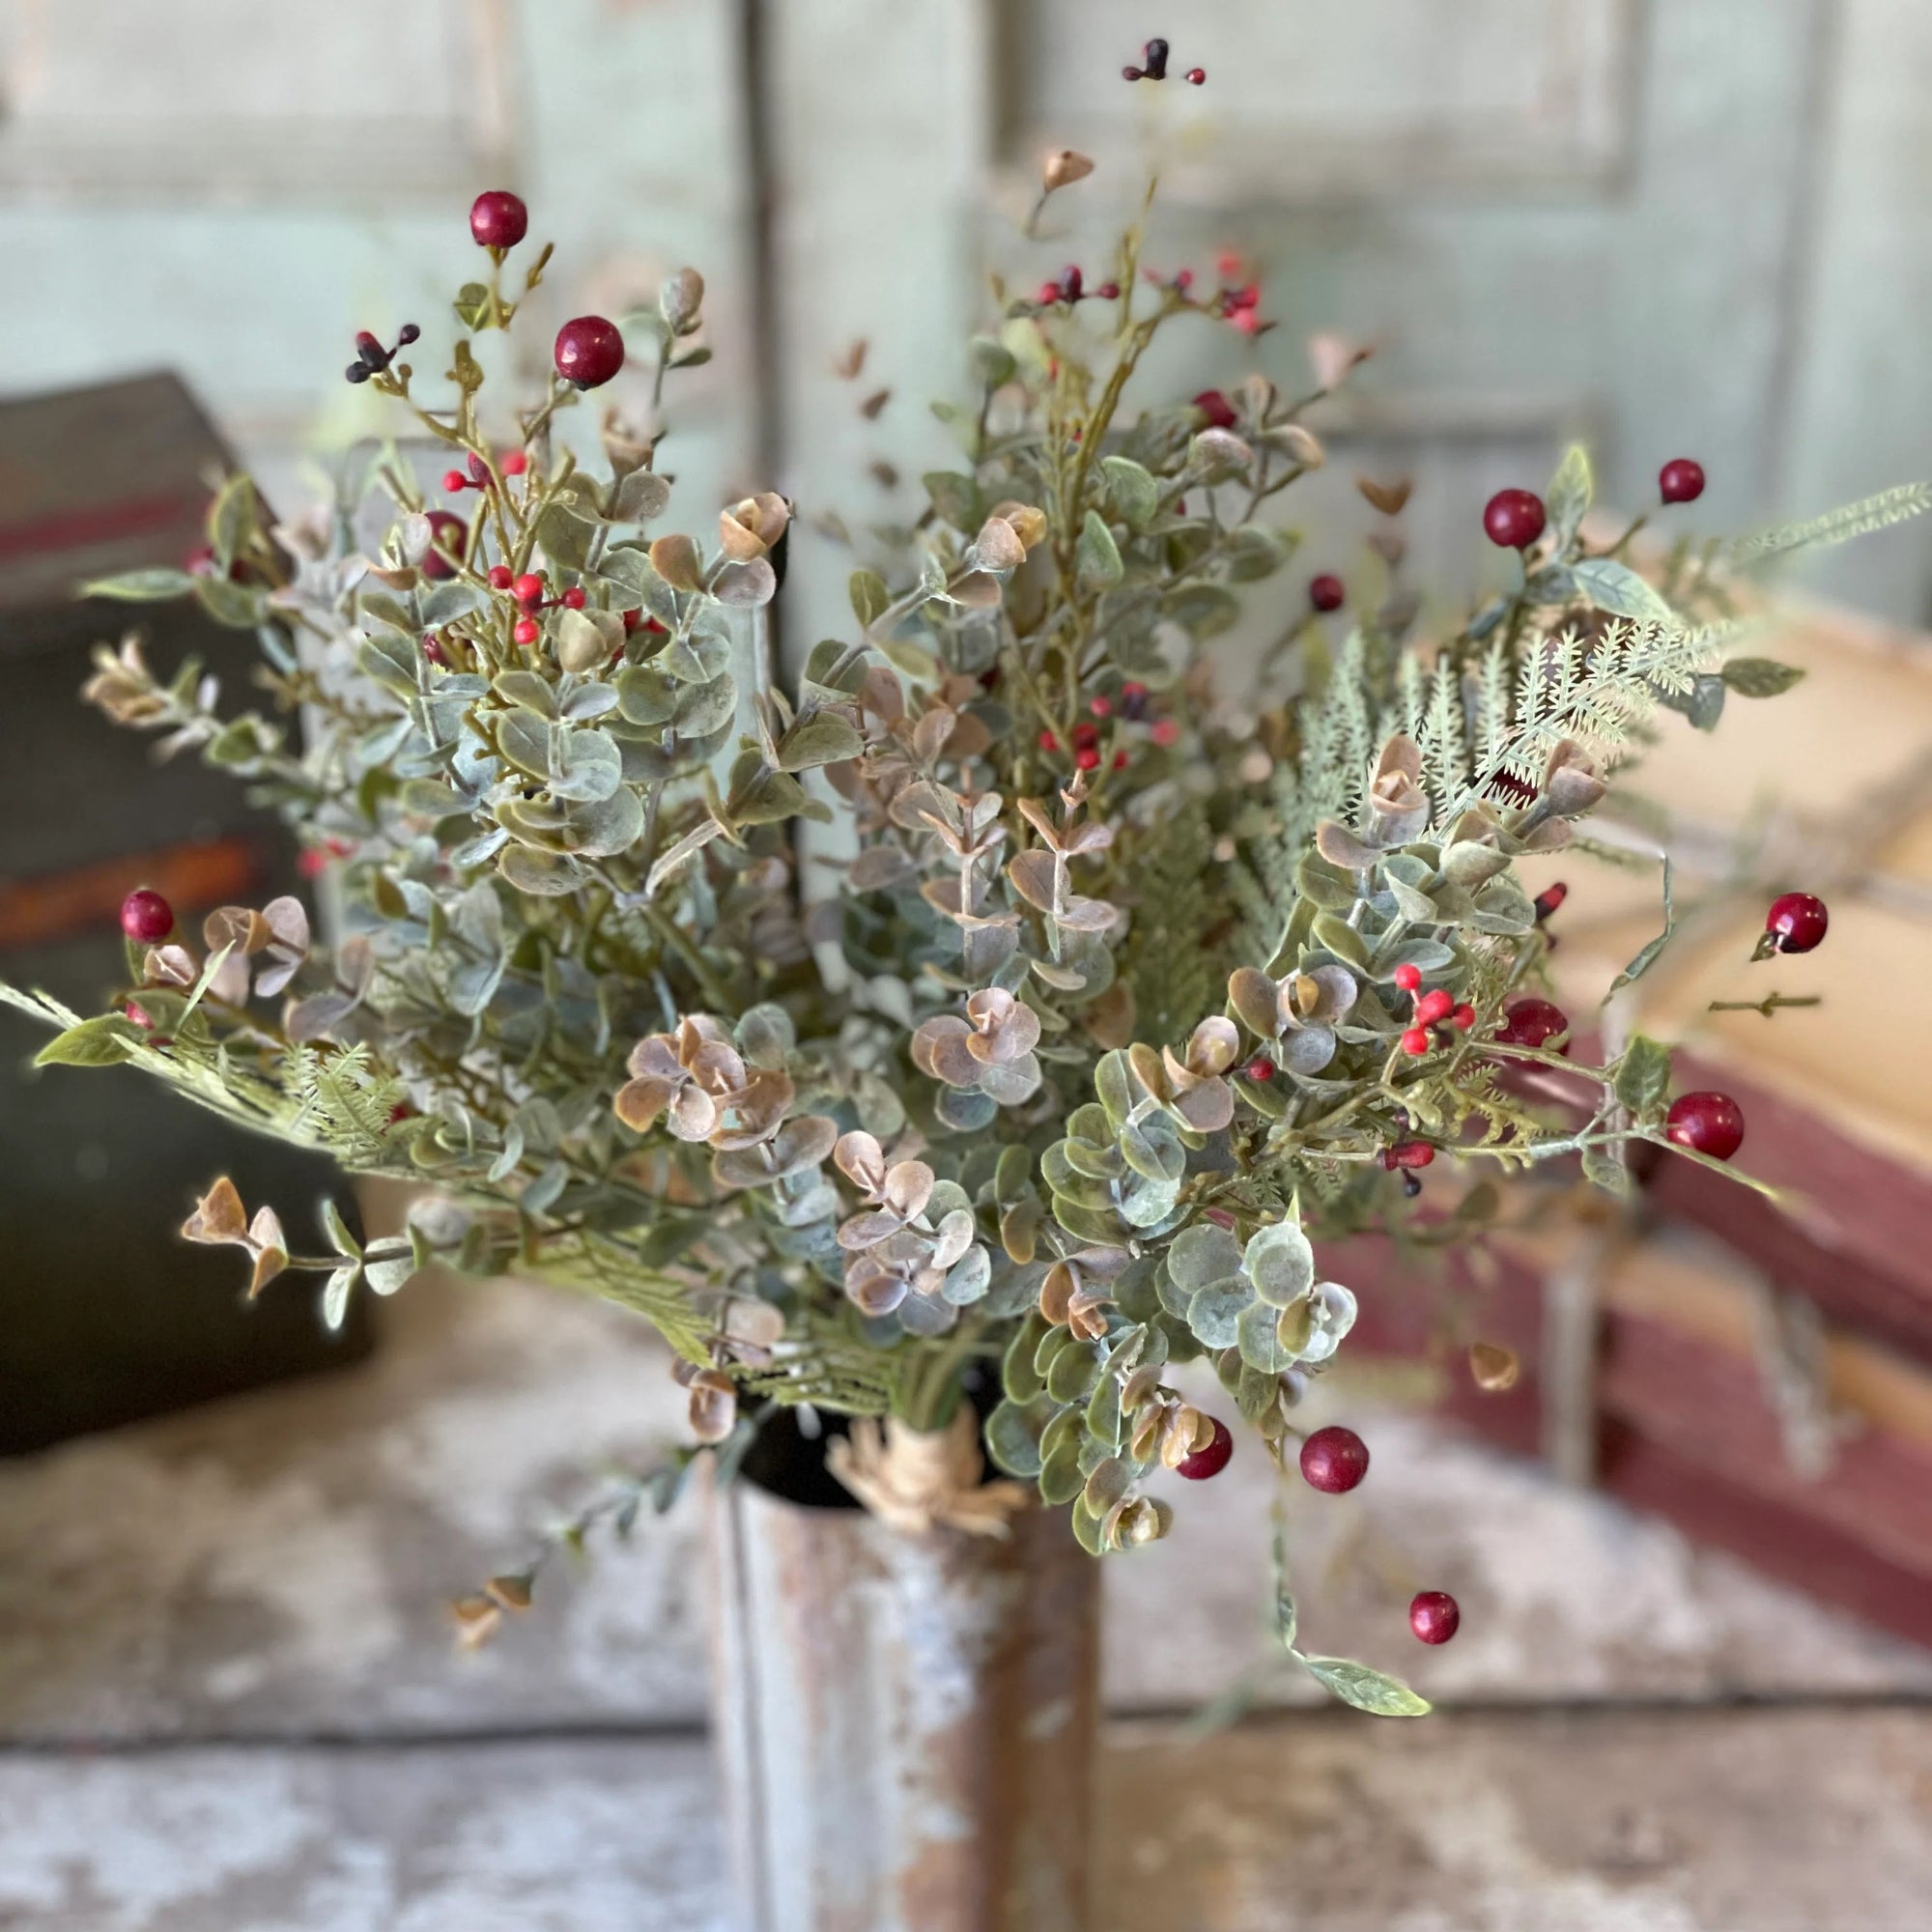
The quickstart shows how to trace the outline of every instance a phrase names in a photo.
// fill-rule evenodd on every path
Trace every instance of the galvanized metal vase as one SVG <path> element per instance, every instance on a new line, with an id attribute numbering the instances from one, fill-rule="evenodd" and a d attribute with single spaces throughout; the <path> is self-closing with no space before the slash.
<path id="1" fill-rule="evenodd" d="M 905 1535 L 853 1505 L 820 1466 L 790 1477 L 748 1474 L 712 1496 L 714 1720 L 732 1857 L 747 1932 L 1087 1932 L 1098 1697 L 1098 1566 L 1073 1541 L 1061 1511 L 1022 1510 L 1004 1541 L 945 1528 Z"/>

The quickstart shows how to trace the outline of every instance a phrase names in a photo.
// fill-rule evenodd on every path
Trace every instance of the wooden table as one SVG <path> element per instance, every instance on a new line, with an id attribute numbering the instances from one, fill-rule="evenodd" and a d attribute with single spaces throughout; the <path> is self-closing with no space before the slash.
<path id="1" fill-rule="evenodd" d="M 582 1494 L 600 1461 L 641 1458 L 674 1435 L 680 1405 L 649 1334 L 615 1312 L 531 1289 L 420 1283 L 389 1308 L 383 1350 L 371 1364 L 0 1464 L 0 1926 L 44 1932 L 708 1932 L 727 1926 L 702 1719 L 702 1605 L 695 1513 L 685 1507 L 553 1588 L 491 1649 L 461 1657 L 450 1648 L 446 1601 L 525 1550 L 527 1526 Z M 1108 1932 L 1284 1928 L 1663 1932 L 1904 1932 L 1932 1920 L 1932 1659 L 1815 1607 L 1653 1523 L 1400 1415 L 1359 1385 L 1331 1392 L 1326 1409 L 1373 1423 L 1375 1475 L 1347 1502 L 1295 1492 L 1291 1523 L 1308 1640 L 1405 1671 L 1443 1708 L 1429 1723 L 1378 1722 L 1324 1706 L 1270 1663 L 1264 1630 L 1268 1474 L 1251 1451 L 1189 1505 L 1172 1545 L 1109 1566 Z M 1463 1634 L 1435 1654 L 1407 1639 L 1402 1605 L 1422 1585 L 1453 1588 L 1465 1607 Z M 1191 1742 L 1188 1718 L 1237 1680 L 1254 1707 L 1236 1728 Z"/>

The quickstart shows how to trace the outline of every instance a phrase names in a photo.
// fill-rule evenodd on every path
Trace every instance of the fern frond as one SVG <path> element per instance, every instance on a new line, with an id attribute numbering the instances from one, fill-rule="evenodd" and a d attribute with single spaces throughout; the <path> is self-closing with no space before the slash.
<path id="1" fill-rule="evenodd" d="M 1932 485 L 1918 482 L 1889 489 L 1805 522 L 1776 526 L 1738 540 L 1728 547 L 1728 558 L 1738 566 L 1751 566 L 1804 549 L 1836 545 L 1889 526 L 1932 509 Z"/>

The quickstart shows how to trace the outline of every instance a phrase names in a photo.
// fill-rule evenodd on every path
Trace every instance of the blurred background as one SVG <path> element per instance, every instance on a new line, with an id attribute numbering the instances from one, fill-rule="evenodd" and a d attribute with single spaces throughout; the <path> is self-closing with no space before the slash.
<path id="1" fill-rule="evenodd" d="M 848 626 L 838 532 L 917 514 L 921 473 L 957 460 L 932 401 L 967 395 L 966 335 L 994 316 L 989 274 L 1023 292 L 1077 262 L 1094 283 L 1156 160 L 1164 182 L 1146 257 L 1208 278 L 1226 250 L 1253 266 L 1270 333 L 1177 328 L 1147 390 L 1186 395 L 1261 371 L 1303 394 L 1309 333 L 1331 329 L 1378 352 L 1319 422 L 1333 460 L 1283 511 L 1309 533 L 1280 590 L 1297 614 L 1309 574 L 1372 572 L 1355 475 L 1411 476 L 1410 572 L 1448 610 L 1502 572 L 1476 521 L 1492 489 L 1543 483 L 1568 439 L 1589 440 L 1609 506 L 1646 510 L 1663 460 L 1694 456 L 1711 481 L 1687 526 L 1719 533 L 1804 516 L 1932 470 L 1932 7 L 1917 0 L 0 0 L 0 770 L 48 809 L 0 825 L 0 973 L 94 1002 L 119 970 L 111 909 L 139 877 L 196 906 L 293 883 L 289 854 L 218 781 L 167 773 L 71 701 L 101 621 L 66 588 L 96 569 L 183 557 L 225 448 L 288 516 L 381 407 L 340 379 L 355 330 L 419 323 L 440 370 L 453 290 L 479 268 L 464 215 L 479 188 L 514 187 L 557 258 L 494 371 L 540 384 L 558 321 L 647 301 L 672 269 L 703 270 L 710 359 L 670 390 L 679 522 L 700 527 L 719 498 L 776 486 L 801 506 L 782 614 L 789 648 Z M 1268 1711 L 1304 1693 L 1264 1667 L 1266 1473 L 1247 1457 L 1165 1551 L 1107 1575 L 1120 1926 L 1321 1927 L 1917 1927 L 1932 1874 L 1932 1087 L 1867 1029 L 1800 1035 L 1754 1157 L 1824 1169 L 1848 1247 L 1678 1198 L 1639 1250 L 1583 1256 L 1613 1314 L 1596 1460 L 1536 1394 L 1543 1326 L 1577 1271 L 1520 1275 L 1523 1402 L 1484 1411 L 1485 1447 L 1428 1416 L 1442 1366 L 1396 1345 L 1325 1396 L 1384 1416 L 1361 1510 L 1320 1518 L 1295 1560 L 1325 1647 L 1361 1649 L 1424 1581 L 1458 1591 L 1464 1634 L 1418 1673 L 1450 1715 L 1411 1731 L 1309 1709 L 1202 1747 L 1188 1723 L 1210 1698 Z M 240 1319 L 230 1260 L 169 1244 L 195 1178 L 232 1163 L 250 1201 L 313 1191 L 103 1075 L 0 1084 L 0 1926 L 65 1932 L 724 1926 L 701 1727 L 704 1622 L 696 1520 L 651 1524 L 480 1656 L 453 1659 L 444 1611 L 613 1462 L 639 1465 L 680 1429 L 681 1402 L 639 1323 L 551 1295 L 423 1282 L 335 1349 L 295 1294 Z M 1833 608 L 1778 652 L 1811 668 L 1821 708 L 1738 728 L 1735 770 L 1784 785 L 1843 872 L 1846 825 L 1875 776 L 1922 787 L 1932 745 L 1932 519 L 1819 557 L 1806 581 Z M 1921 970 L 1932 835 L 1833 925 L 1845 1013 L 1870 976 Z M 1021 236 L 1044 154 L 1070 145 L 1098 163 Z M 1119 71 L 1156 32 L 1208 85 L 1126 86 Z M 1656 925 L 1648 900 L 1632 929 L 1565 938 L 1573 960 L 1621 962 Z M 1686 795 L 1720 828 L 1746 782 L 1686 760 Z M 32 1037 L 0 1013 L 8 1080 Z M 186 618 L 156 656 L 209 644 Z M 648 373 L 605 393 L 641 412 Z"/>

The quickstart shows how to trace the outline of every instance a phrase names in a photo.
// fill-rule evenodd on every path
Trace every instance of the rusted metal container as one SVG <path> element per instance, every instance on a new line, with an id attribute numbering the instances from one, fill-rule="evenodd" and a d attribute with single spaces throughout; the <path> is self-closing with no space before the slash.
<path id="1" fill-rule="evenodd" d="M 942 1528 L 907 1536 L 860 1509 L 788 1500 L 746 1476 L 712 1496 L 714 1717 L 733 1861 L 747 1932 L 1088 1932 L 1098 1687 L 1098 1565 L 1074 1543 L 1062 1512 L 1026 1508 L 1004 1541 Z"/>

